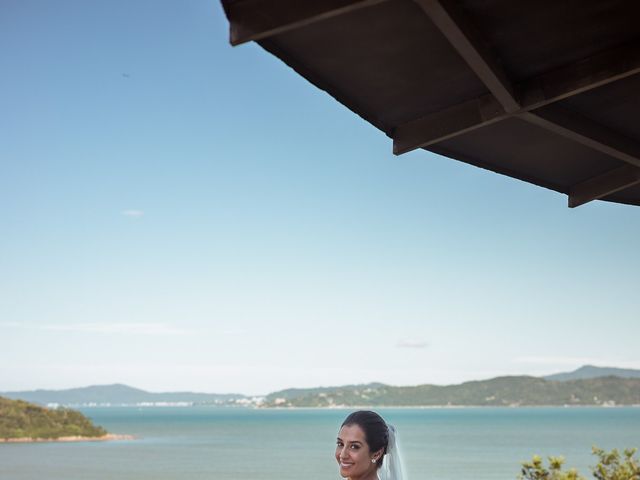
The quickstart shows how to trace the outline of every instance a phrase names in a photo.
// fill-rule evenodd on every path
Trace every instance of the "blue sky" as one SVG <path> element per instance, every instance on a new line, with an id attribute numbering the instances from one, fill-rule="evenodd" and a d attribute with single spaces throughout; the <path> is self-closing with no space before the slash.
<path id="1" fill-rule="evenodd" d="M 226 21 L 217 0 L 169 1 L 4 0 L 0 8 L 0 156 L 0 390 L 59 388 L 120 382 L 151 390 L 263 393 L 281 388 L 380 381 L 394 384 L 451 383 L 506 374 L 544 374 L 571 369 L 585 363 L 640 368 L 639 335 L 640 208 L 599 202 L 568 210 L 565 196 L 422 151 L 394 157 L 389 139 L 254 44 L 230 48 Z"/>

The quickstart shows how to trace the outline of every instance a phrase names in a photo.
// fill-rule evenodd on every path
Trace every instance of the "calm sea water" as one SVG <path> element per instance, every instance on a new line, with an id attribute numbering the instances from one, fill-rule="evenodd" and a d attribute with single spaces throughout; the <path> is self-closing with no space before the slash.
<path id="1" fill-rule="evenodd" d="M 177 480 L 198 479 L 326 480 L 339 478 L 333 456 L 335 438 L 339 424 L 349 410 L 258 410 L 195 407 L 191 408 L 85 408 L 83 412 L 113 433 L 136 434 L 138 440 L 98 443 L 0 444 L 0 480 Z M 519 471 L 519 463 L 536 453 L 542 455 L 565 455 L 568 466 L 576 466 L 589 475 L 588 466 L 594 463 L 589 450 L 594 443 L 606 449 L 640 446 L 640 408 L 468 408 L 464 409 L 379 409 L 382 415 L 398 427 L 402 451 L 410 480 L 515 479 Z"/>

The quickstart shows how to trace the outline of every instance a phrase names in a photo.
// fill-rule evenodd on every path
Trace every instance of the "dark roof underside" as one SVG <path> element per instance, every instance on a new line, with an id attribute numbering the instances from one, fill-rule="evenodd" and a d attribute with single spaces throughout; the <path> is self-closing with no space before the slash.
<path id="1" fill-rule="evenodd" d="M 640 206 L 640 0 L 464 0 L 460 1 L 426 0 L 222 0 L 231 25 L 231 37 L 234 44 L 253 40 L 393 139 L 397 155 L 418 147 L 569 195 L 570 207 L 598 199 Z"/>

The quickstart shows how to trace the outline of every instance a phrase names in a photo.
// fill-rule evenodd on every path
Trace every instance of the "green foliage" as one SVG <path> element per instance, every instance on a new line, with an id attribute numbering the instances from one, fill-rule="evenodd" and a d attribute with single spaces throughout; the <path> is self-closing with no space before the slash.
<path id="1" fill-rule="evenodd" d="M 27 437 L 53 439 L 66 436 L 100 437 L 108 433 L 102 427 L 96 426 L 86 417 L 78 411 L 63 408 L 59 409 L 48 409 L 20 400 L 10 400 L 0 396 L 0 438 L 10 439 Z"/>
<path id="2" fill-rule="evenodd" d="M 544 467 L 542 459 L 539 455 L 534 455 L 531 462 L 523 462 L 521 473 L 518 478 L 521 480 L 584 480 L 584 477 L 578 474 L 577 469 L 571 469 L 567 471 L 562 471 L 562 466 L 564 462 L 564 458 L 560 456 L 556 457 L 549 457 L 549 464 L 548 468 Z"/>
<path id="3" fill-rule="evenodd" d="M 640 480 L 640 466 L 634 456 L 637 449 L 625 449 L 622 456 L 617 449 L 608 452 L 594 446 L 593 453 L 599 460 L 598 464 L 591 468 L 593 476 L 598 480 Z M 545 468 L 541 456 L 535 455 L 530 462 L 523 462 L 521 472 L 517 479 L 521 480 L 587 480 L 574 469 L 563 471 L 562 466 L 564 462 L 564 457 L 549 457 L 549 465 Z"/>
<path id="4" fill-rule="evenodd" d="M 638 449 L 625 449 L 622 456 L 616 448 L 610 452 L 606 452 L 599 448 L 593 446 L 593 454 L 599 457 L 599 463 L 592 469 L 594 477 L 599 480 L 640 480 L 640 466 L 634 456 Z"/>

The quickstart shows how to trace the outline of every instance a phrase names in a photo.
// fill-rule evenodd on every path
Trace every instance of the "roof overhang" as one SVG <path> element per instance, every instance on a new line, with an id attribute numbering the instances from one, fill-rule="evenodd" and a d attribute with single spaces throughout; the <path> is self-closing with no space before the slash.
<path id="1" fill-rule="evenodd" d="M 569 195 L 570 208 L 598 199 L 640 206 L 640 2 L 633 0 L 459 0 L 221 0 L 231 26 L 231 44 L 236 45 L 254 40 L 304 77 L 392 138 L 395 155 L 421 148 Z"/>

